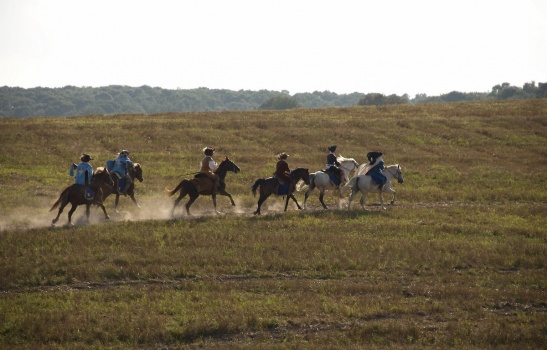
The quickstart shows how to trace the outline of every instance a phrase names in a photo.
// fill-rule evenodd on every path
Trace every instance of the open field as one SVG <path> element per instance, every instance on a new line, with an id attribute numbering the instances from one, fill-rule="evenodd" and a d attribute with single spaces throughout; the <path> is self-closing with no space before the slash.
<path id="1" fill-rule="evenodd" d="M 0 119 L 0 348 L 249 348 L 486 349 L 539 349 L 547 347 L 547 184 L 547 99 L 521 101 L 275 111 L 189 113 L 145 116 L 131 115 L 60 118 Z M 327 146 L 335 142 L 341 155 L 364 162 L 367 151 L 382 149 L 387 164 L 401 164 L 406 183 L 396 185 L 397 203 L 379 211 L 377 194 L 368 195 L 369 211 L 363 211 L 355 200 L 349 212 L 331 191 L 326 193 L 327 211 L 320 209 L 317 189 L 308 200 L 309 211 L 297 211 L 292 203 L 284 214 L 281 198 L 268 198 L 262 216 L 252 216 L 257 202 L 248 189 L 256 179 L 273 173 L 277 152 L 289 152 L 289 166 L 323 169 Z M 101 166 L 123 148 L 131 151 L 131 159 L 142 164 L 145 180 L 135 186 L 141 209 L 121 197 L 119 214 L 113 210 L 113 197 L 106 202 L 112 220 L 105 222 L 100 213 L 92 209 L 91 224 L 84 224 L 82 206 L 75 212 L 76 227 L 49 227 L 55 213 L 47 211 L 70 181 L 67 170 L 83 151 L 94 155 L 93 166 Z M 237 205 L 231 208 L 227 198 L 218 197 L 218 206 L 224 215 L 213 215 L 210 197 L 200 197 L 192 207 L 193 217 L 185 217 L 181 205 L 172 219 L 170 214 L 173 198 L 164 195 L 164 187 L 172 188 L 197 168 L 205 145 L 216 147 L 215 160 L 228 156 L 243 170 L 238 174 L 229 173 L 225 182 Z M 66 223 L 68 207 L 59 222 Z"/>

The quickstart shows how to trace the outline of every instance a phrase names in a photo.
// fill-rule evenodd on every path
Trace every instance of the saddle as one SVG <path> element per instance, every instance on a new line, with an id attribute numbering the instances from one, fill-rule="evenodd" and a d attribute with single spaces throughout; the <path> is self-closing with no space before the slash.
<path id="1" fill-rule="evenodd" d="M 200 192 L 212 192 L 213 190 L 214 185 L 214 181 L 205 174 L 203 173 L 197 173 L 191 181 L 196 187 L 199 193 Z M 219 183 L 219 188 L 221 185 L 219 181 Z"/>
<path id="2" fill-rule="evenodd" d="M 341 183 L 341 170 L 334 168 L 336 170 L 333 170 L 333 166 L 329 168 L 324 170 L 321 170 L 328 175 L 330 180 L 333 184 L 336 187 L 340 185 Z"/>

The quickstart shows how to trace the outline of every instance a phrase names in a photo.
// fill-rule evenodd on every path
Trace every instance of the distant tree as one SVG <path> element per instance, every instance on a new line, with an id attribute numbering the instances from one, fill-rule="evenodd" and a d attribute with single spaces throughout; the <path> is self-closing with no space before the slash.
<path id="1" fill-rule="evenodd" d="M 384 94 L 376 93 L 368 93 L 358 101 L 358 105 L 371 105 L 380 106 L 384 105 L 403 104 L 409 103 L 409 99 L 407 94 L 402 96 L 398 96 L 394 94 L 387 96 L 382 95 Z"/>
<path id="2" fill-rule="evenodd" d="M 281 110 L 297 108 L 299 106 L 298 103 L 294 97 L 283 95 L 279 95 L 271 98 L 267 100 L 259 106 L 259 109 L 264 110 Z"/>
<path id="3" fill-rule="evenodd" d="M 447 94 L 441 95 L 441 99 L 446 102 L 458 102 L 467 100 L 467 95 L 464 93 L 456 91 L 453 91 Z"/>

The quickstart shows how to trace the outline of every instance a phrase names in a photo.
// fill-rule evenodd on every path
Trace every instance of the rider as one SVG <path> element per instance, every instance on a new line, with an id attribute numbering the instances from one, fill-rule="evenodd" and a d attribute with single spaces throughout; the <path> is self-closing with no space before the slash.
<path id="1" fill-rule="evenodd" d="M 114 166 L 112 170 L 116 175 L 118 181 L 125 178 L 125 186 L 122 193 L 123 195 L 127 195 L 127 191 L 133 182 L 129 174 L 129 170 L 133 167 L 133 162 L 129 158 L 129 151 L 123 150 L 118 156 L 115 160 Z"/>
<path id="2" fill-rule="evenodd" d="M 284 152 L 283 152 L 278 155 L 278 161 L 276 165 L 276 169 L 273 176 L 276 176 L 280 185 L 282 185 L 286 183 L 289 184 L 289 192 L 295 186 L 290 176 L 289 175 L 291 171 L 286 160 L 290 156 Z"/>
<path id="3" fill-rule="evenodd" d="M 329 153 L 326 158 L 326 170 L 325 170 L 329 175 L 332 174 L 335 176 L 338 181 L 338 183 L 341 183 L 341 171 L 338 167 L 340 166 L 340 164 L 337 160 L 335 153 L 337 146 L 338 145 L 332 145 L 328 147 Z"/>
<path id="4" fill-rule="evenodd" d="M 204 147 L 203 151 L 205 155 L 202 159 L 200 163 L 200 173 L 204 174 L 213 181 L 213 194 L 216 194 L 218 192 L 219 184 L 219 179 L 218 175 L 213 172 L 219 167 L 212 157 L 214 153 L 215 149 L 210 147 Z"/>
<path id="5" fill-rule="evenodd" d="M 93 173 L 93 168 L 89 161 L 94 159 L 88 154 L 84 153 L 80 157 L 81 162 L 78 164 L 73 164 L 70 169 L 69 174 L 70 176 L 75 178 L 75 183 L 79 185 L 84 185 L 86 186 L 90 184 L 92 179 Z"/>
<path id="6" fill-rule="evenodd" d="M 371 176 L 373 182 L 378 185 L 378 189 L 379 187 L 380 191 L 387 181 L 387 177 L 383 174 L 382 170 L 385 168 L 383 159 L 382 158 L 383 153 L 378 151 L 376 151 L 367 153 L 367 158 L 370 162 L 366 164 L 364 174 Z"/>

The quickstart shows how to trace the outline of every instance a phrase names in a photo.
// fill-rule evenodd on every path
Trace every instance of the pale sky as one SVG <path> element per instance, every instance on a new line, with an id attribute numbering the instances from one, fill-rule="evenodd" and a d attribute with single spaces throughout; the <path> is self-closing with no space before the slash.
<path id="1" fill-rule="evenodd" d="M 284 0 L 269 1 L 253 0 L 156 0 L 152 1 L 130 0 L 0 0 L 0 86 L 35 87 L 92 86 L 123 85 L 136 87 L 144 85 L 169 89 L 191 89 L 200 87 L 235 90 L 287 90 L 291 94 L 326 90 L 340 94 L 356 92 L 410 95 L 425 93 L 431 96 L 451 92 L 489 92 L 493 86 L 505 82 L 521 87 L 526 82 L 547 82 L 547 0 L 391 0 L 360 1 Z"/>

